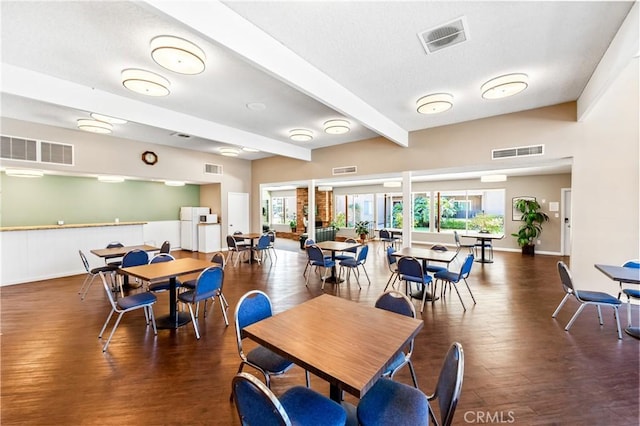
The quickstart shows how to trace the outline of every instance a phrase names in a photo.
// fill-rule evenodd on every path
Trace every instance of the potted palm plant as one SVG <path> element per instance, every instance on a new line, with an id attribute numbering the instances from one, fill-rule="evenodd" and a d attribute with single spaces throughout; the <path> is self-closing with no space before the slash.
<path id="1" fill-rule="evenodd" d="M 369 232 L 369 221 L 358 221 L 360 222 L 356 222 L 354 228 L 356 235 L 359 235 L 361 240 L 364 242 Z"/>
<path id="2" fill-rule="evenodd" d="M 541 206 L 535 199 L 520 199 L 515 202 L 515 208 L 522 214 L 520 220 L 524 221 L 517 233 L 510 234 L 517 238 L 517 243 L 522 249 L 522 255 L 535 256 L 535 247 L 536 241 L 542 232 L 542 223 L 549 220 L 549 216 L 540 210 Z"/>
<path id="3" fill-rule="evenodd" d="M 289 223 L 290 228 L 292 233 L 296 231 L 297 223 L 297 221 L 295 220 L 291 220 Z"/>

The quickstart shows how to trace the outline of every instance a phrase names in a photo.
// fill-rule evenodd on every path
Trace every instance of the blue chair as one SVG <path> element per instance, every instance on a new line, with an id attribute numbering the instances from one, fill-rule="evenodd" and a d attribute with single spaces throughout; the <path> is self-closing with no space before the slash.
<path id="1" fill-rule="evenodd" d="M 224 256 L 221 252 L 217 252 L 212 255 L 211 262 L 218 264 L 224 271 L 226 264 L 226 260 Z M 193 290 L 196 286 L 197 278 L 181 283 L 181 288 Z M 220 299 L 224 304 L 226 308 L 230 307 L 223 293 L 221 287 L 219 294 Z M 207 303 L 207 299 L 205 299 L 205 305 L 204 307 L 206 316 L 207 309 L 206 305 Z M 198 309 L 199 311 L 198 304 L 196 306 L 196 317 L 198 317 Z"/>
<path id="2" fill-rule="evenodd" d="M 113 336 L 124 314 L 137 309 L 143 309 L 147 326 L 151 320 L 154 332 L 157 336 L 157 330 L 152 306 L 157 300 L 156 296 L 152 293 L 146 292 L 120 298 L 117 302 L 114 299 L 109 286 L 105 278 L 104 272 L 100 272 L 99 275 L 101 279 L 109 301 L 112 308 L 98 336 L 100 340 L 110 320 L 114 313 L 118 312 L 118 317 L 106 342 L 103 347 L 103 352 L 106 351 Z"/>
<path id="3" fill-rule="evenodd" d="M 273 260 L 271 257 L 271 237 L 267 234 L 263 234 L 258 240 L 258 242 L 254 249 L 258 255 L 258 264 L 262 264 L 264 260 L 264 253 L 266 252 L 268 257 L 273 265 Z"/>
<path id="4" fill-rule="evenodd" d="M 399 279 L 405 282 L 405 293 L 411 297 L 411 283 L 415 283 L 418 284 L 418 291 L 422 292 L 421 299 L 422 297 L 422 302 L 421 313 L 422 313 L 426 299 L 427 293 L 427 286 L 432 283 L 432 277 L 424 273 L 421 262 L 412 257 L 403 257 L 398 260 L 398 269 Z"/>
<path id="5" fill-rule="evenodd" d="M 464 372 L 464 352 L 461 344 L 455 341 L 451 346 L 446 355 L 442 365 L 434 393 L 426 396 L 429 402 L 437 401 L 440 414 L 440 423 L 436 418 L 433 409 L 429 406 L 429 413 L 435 425 L 450 426 L 452 423 L 456 407 L 460 397 L 463 382 Z"/>
<path id="6" fill-rule="evenodd" d="M 114 256 L 105 256 L 104 259 L 106 264 L 108 265 L 120 267 L 122 262 L 122 256 L 120 255 L 116 255 Z M 120 248 L 125 246 L 121 243 L 122 242 L 117 241 L 111 241 L 106 247 L 107 249 L 114 248 Z M 115 259 L 120 259 L 118 260 L 113 260 Z"/>
<path id="7" fill-rule="evenodd" d="M 149 291 L 155 292 L 159 292 L 168 291 L 170 288 L 170 284 L 169 280 L 159 282 L 149 283 L 147 289 Z M 165 253 L 159 253 L 151 258 L 148 264 L 153 264 L 162 262 L 166 262 L 176 260 L 172 255 Z M 176 286 L 177 288 L 181 286 L 180 280 L 176 279 Z"/>
<path id="8" fill-rule="evenodd" d="M 166 240 L 165 240 L 161 246 L 159 253 L 164 254 L 169 254 L 171 249 L 171 246 L 170 241 Z"/>
<path id="9" fill-rule="evenodd" d="M 381 229 L 379 232 L 379 236 L 380 240 L 384 243 L 385 250 L 389 247 L 391 247 L 396 248 L 396 244 L 398 244 L 400 240 L 399 238 L 395 237 L 392 236 L 391 232 L 385 229 Z"/>
<path id="10" fill-rule="evenodd" d="M 395 283 L 398 278 L 398 270 L 397 257 L 392 255 L 396 250 L 392 247 L 387 247 L 386 253 L 387 265 L 391 273 L 391 274 L 383 291 L 387 291 L 388 286 L 392 284 L 392 288 L 395 288 Z"/>
<path id="11" fill-rule="evenodd" d="M 272 307 L 270 299 L 264 292 L 257 290 L 252 290 L 243 295 L 238 302 L 235 312 L 234 317 L 237 347 L 241 362 L 237 373 L 241 373 L 245 365 L 247 365 L 259 371 L 265 378 L 266 385 L 270 388 L 270 377 L 273 375 L 280 375 L 286 372 L 293 366 L 293 362 L 260 345 L 245 353 L 243 347 L 243 342 L 244 336 L 242 331 L 245 327 L 272 316 Z M 307 387 L 309 387 L 309 375 L 307 371 L 306 375 Z"/>
<path id="12" fill-rule="evenodd" d="M 375 302 L 375 307 L 409 317 L 416 318 L 416 311 L 411 301 L 406 296 L 399 292 L 395 291 L 390 291 L 382 294 Z M 414 346 L 414 339 L 411 339 L 407 352 L 402 351 L 397 354 L 382 375 L 393 379 L 395 375 L 400 369 L 406 365 L 409 367 L 415 389 L 418 388 L 417 380 L 414 368 L 411 359 Z"/>
<path id="13" fill-rule="evenodd" d="M 617 326 L 618 338 L 622 339 L 618 313 L 621 301 L 615 297 L 603 292 L 591 291 L 584 291 L 575 289 L 570 271 L 564 262 L 560 261 L 557 263 L 558 270 L 565 294 L 562 300 L 552 315 L 552 318 L 555 318 L 567 300 L 573 295 L 580 304 L 580 306 L 566 326 L 564 331 L 568 331 L 586 305 L 596 305 L 599 320 L 601 327 L 603 324 L 601 306 L 609 306 L 613 308 Z"/>
<path id="14" fill-rule="evenodd" d="M 443 291 L 445 283 L 453 286 L 462 304 L 464 310 L 466 311 L 466 308 L 456 285 L 461 281 L 464 282 L 473 300 L 474 304 L 476 304 L 475 298 L 468 284 L 467 280 L 474 262 L 474 254 L 468 254 L 459 272 L 450 271 L 446 270 L 435 273 L 434 277 L 436 281 L 434 285 L 434 293 L 437 286 L 438 281 L 443 281 Z"/>
<path id="15" fill-rule="evenodd" d="M 339 404 L 311 389 L 300 386 L 293 387 L 284 392 L 278 399 L 271 390 L 255 377 L 246 373 L 239 373 L 232 379 L 232 396 L 242 425 L 278 426 L 283 425 L 320 426 L 341 426 L 346 424 L 347 414 L 344 408 Z"/>
<path id="16" fill-rule="evenodd" d="M 268 237 L 269 235 L 270 242 L 270 246 L 269 246 L 273 253 L 277 261 L 277 251 L 275 250 L 275 246 L 276 232 L 272 230 L 271 230 L 267 232 Z"/>
<path id="17" fill-rule="evenodd" d="M 357 406 L 357 417 L 359 426 L 386 426 L 390 425 L 399 426 L 417 426 L 429 424 L 429 405 L 427 396 L 419 389 L 385 378 L 380 378 L 374 385 L 360 400 Z"/>
<path id="18" fill-rule="evenodd" d="M 339 261 L 351 259 L 355 259 L 357 255 L 358 248 L 357 246 L 352 248 L 344 250 L 341 254 L 336 254 L 335 257 L 335 261 Z M 353 238 L 346 238 L 344 243 L 358 243 L 356 242 L 358 241 Z"/>
<path id="19" fill-rule="evenodd" d="M 139 249 L 135 249 L 128 252 L 124 255 L 122 259 L 121 268 L 145 265 L 149 263 L 149 257 L 147 252 Z M 129 276 L 125 275 L 123 278 L 123 281 L 121 285 L 121 294 L 124 285 L 129 285 Z M 140 285 L 136 285 L 135 287 L 140 287 Z"/>
<path id="20" fill-rule="evenodd" d="M 468 249 L 470 254 L 473 254 L 474 252 L 475 247 L 475 243 L 469 244 L 465 243 L 465 244 L 461 243 L 460 238 L 458 232 L 454 230 L 453 232 L 454 234 L 454 238 L 458 253 L 461 249 L 465 248 Z"/>
<path id="21" fill-rule="evenodd" d="M 426 271 L 431 273 L 435 273 L 449 270 L 446 266 L 427 264 L 426 267 Z M 443 252 L 448 251 L 447 247 L 443 245 L 436 244 L 431 247 L 431 251 L 432 250 Z"/>
<path id="22" fill-rule="evenodd" d="M 631 268 L 640 268 L 640 260 L 635 259 L 633 260 L 629 260 L 625 262 L 622 266 L 624 267 Z M 623 288 L 624 284 L 623 282 L 619 282 L 620 288 L 617 298 L 620 299 L 621 295 L 623 292 Z"/>
<path id="23" fill-rule="evenodd" d="M 366 270 L 365 265 L 367 258 L 369 247 L 368 245 L 363 245 L 358 253 L 356 258 L 348 258 L 343 260 L 339 263 L 340 267 L 340 272 L 339 274 L 341 277 L 343 268 L 347 268 L 347 273 L 346 278 L 348 283 L 352 270 L 355 271 L 356 279 L 359 288 L 361 288 L 359 281 L 359 273 L 358 268 L 362 268 L 370 286 L 371 282 Z"/>
<path id="24" fill-rule="evenodd" d="M 84 300 L 85 297 L 94 280 L 99 274 L 101 272 L 107 273 L 113 282 L 114 279 L 115 271 L 117 271 L 118 267 L 114 265 L 107 265 L 99 267 L 94 268 L 90 268 L 89 263 L 86 257 L 83 252 L 79 249 L 79 254 L 81 258 L 82 262 L 87 274 L 80 289 L 78 293 L 81 295 L 81 300 Z"/>
<path id="25" fill-rule="evenodd" d="M 630 328 L 632 327 L 632 321 L 631 306 L 630 299 L 640 299 L 640 290 L 636 288 L 622 288 L 622 281 L 620 284 L 622 293 L 624 293 L 627 297 L 627 311 L 628 323 L 627 327 Z M 640 268 L 640 261 L 636 260 L 631 260 L 624 263 L 622 267 L 636 268 Z M 621 297 L 619 292 L 618 299 Z"/>
<path id="26" fill-rule="evenodd" d="M 204 300 L 211 298 L 215 300 L 216 295 L 218 297 L 225 323 L 228 327 L 228 320 L 224 303 L 220 296 L 224 279 L 224 273 L 223 269 L 217 266 L 211 266 L 201 272 L 196 281 L 195 288 L 191 290 L 184 291 L 177 296 L 179 301 L 188 305 L 197 340 L 201 338 L 192 306 Z M 205 317 L 206 315 L 206 306 L 205 308 Z"/>
<path id="27" fill-rule="evenodd" d="M 246 251 L 250 251 L 250 246 L 243 244 L 238 244 L 237 240 L 231 235 L 226 236 L 228 251 L 227 262 L 232 261 L 235 255 L 236 259 L 234 266 L 237 266 L 240 257 L 242 253 Z"/>
<path id="28" fill-rule="evenodd" d="M 305 250 L 309 247 L 316 244 L 314 239 L 308 238 L 305 241 L 303 246 Z M 310 265 L 310 262 L 308 261 L 303 272 L 303 276 L 306 277 L 306 273 Z M 324 255 L 325 257 L 326 258 L 331 260 L 331 255 Z"/>
<path id="29" fill-rule="evenodd" d="M 335 267 L 335 262 L 328 257 L 324 255 L 323 251 L 316 245 L 312 245 L 307 247 L 308 263 L 309 266 L 318 268 L 319 267 L 325 268 L 325 272 L 321 279 L 322 279 L 322 289 L 324 289 L 325 281 L 331 268 Z M 310 273 L 306 277 L 306 285 L 308 288 L 309 277 Z"/>

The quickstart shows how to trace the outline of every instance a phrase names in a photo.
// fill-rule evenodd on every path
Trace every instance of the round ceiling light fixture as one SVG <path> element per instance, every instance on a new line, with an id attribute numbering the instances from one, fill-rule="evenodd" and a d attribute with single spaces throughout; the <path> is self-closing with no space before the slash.
<path id="1" fill-rule="evenodd" d="M 170 93 L 169 89 L 170 83 L 167 79 L 159 75 L 149 71 L 138 69 L 124 69 L 121 74 L 123 84 L 127 89 L 140 94 L 157 97 L 166 96 Z"/>
<path id="2" fill-rule="evenodd" d="M 93 119 L 77 119 L 77 125 L 78 129 L 89 132 L 104 134 L 108 134 L 112 132 L 112 124 L 106 122 Z"/>
<path id="3" fill-rule="evenodd" d="M 453 104 L 453 95 L 446 93 L 435 93 L 437 94 L 432 94 L 422 97 L 416 102 L 417 106 L 417 112 L 423 114 L 435 114 L 443 112 L 448 110 L 452 108 Z"/>
<path id="4" fill-rule="evenodd" d="M 528 86 L 528 75 L 521 73 L 514 73 L 497 77 L 488 81 L 481 86 L 481 91 L 483 99 L 499 99 L 515 95 L 525 90 Z"/>
<path id="5" fill-rule="evenodd" d="M 123 124 L 127 123 L 127 120 L 122 119 L 108 116 L 96 113 L 90 113 L 90 116 L 94 119 L 103 122 L 114 124 Z"/>
<path id="6" fill-rule="evenodd" d="M 239 149 L 227 147 L 218 148 L 221 155 L 231 157 L 236 157 L 239 155 L 240 151 Z"/>
<path id="7" fill-rule="evenodd" d="M 325 132 L 329 134 L 342 134 L 346 133 L 350 131 L 350 124 L 347 120 L 339 119 L 331 120 L 325 122 L 323 127 Z"/>
<path id="8" fill-rule="evenodd" d="M 309 141 L 313 139 L 313 135 L 312 131 L 304 129 L 294 129 L 289 131 L 289 138 L 294 141 L 299 142 L 305 142 Z"/>
<path id="9" fill-rule="evenodd" d="M 162 35 L 153 38 L 150 43 L 152 59 L 161 66 L 176 73 L 191 75 L 198 74 L 204 71 L 206 57 L 203 50 L 194 44 L 184 39 L 173 36 Z"/>

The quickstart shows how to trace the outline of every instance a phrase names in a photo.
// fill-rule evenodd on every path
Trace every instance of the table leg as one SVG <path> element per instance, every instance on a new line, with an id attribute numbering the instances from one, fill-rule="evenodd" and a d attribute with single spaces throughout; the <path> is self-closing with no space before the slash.
<path id="1" fill-rule="evenodd" d="M 177 291 L 176 277 L 171 277 L 169 281 L 170 285 L 169 293 L 169 314 L 165 316 L 159 317 L 156 320 L 157 328 L 164 329 L 175 329 L 191 321 L 190 315 L 186 313 L 178 312 L 176 308 L 177 303 L 176 289 Z"/>
<path id="2" fill-rule="evenodd" d="M 476 260 L 476 262 L 483 263 L 493 263 L 493 260 L 487 259 L 486 260 L 485 253 L 485 245 L 486 241 L 491 241 L 480 238 L 479 239 L 481 242 L 481 258 Z"/>
<path id="3" fill-rule="evenodd" d="M 332 261 L 334 262 L 334 266 L 331 269 L 331 276 L 329 277 L 325 280 L 326 282 L 331 283 L 337 284 L 344 281 L 338 277 L 337 278 L 336 271 L 335 261 L 336 261 L 335 255 L 336 255 L 335 251 L 332 251 Z"/>

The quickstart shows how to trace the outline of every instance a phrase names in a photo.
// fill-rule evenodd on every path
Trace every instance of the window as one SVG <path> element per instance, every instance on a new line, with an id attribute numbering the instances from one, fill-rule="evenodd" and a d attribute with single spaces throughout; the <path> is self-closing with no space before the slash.
<path id="1" fill-rule="evenodd" d="M 386 194 L 377 194 L 376 210 L 377 214 L 376 229 L 395 228 L 402 228 L 402 216 L 403 212 L 402 203 L 402 194 L 398 193 Z"/>
<path id="2" fill-rule="evenodd" d="M 430 193 L 419 193 L 413 193 L 413 222 L 412 226 L 415 231 L 430 231 L 430 203 L 431 205 Z"/>
<path id="3" fill-rule="evenodd" d="M 291 220 L 296 220 L 296 196 L 288 196 L 286 197 L 275 197 L 271 198 L 272 211 L 271 218 L 271 224 L 284 224 L 288 225 Z"/>
<path id="4" fill-rule="evenodd" d="M 444 191 L 435 193 L 436 218 L 436 232 L 454 230 L 487 230 L 491 232 L 504 232 L 504 221 L 505 201 L 504 190 L 462 190 L 458 191 Z"/>
<path id="5" fill-rule="evenodd" d="M 361 221 L 367 221 L 374 223 L 374 194 L 355 194 L 353 195 L 341 195 L 335 197 L 335 219 L 337 227 L 354 227 L 355 223 Z"/>

